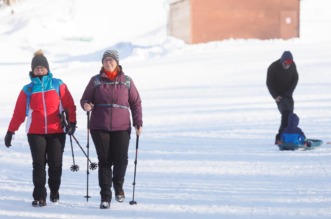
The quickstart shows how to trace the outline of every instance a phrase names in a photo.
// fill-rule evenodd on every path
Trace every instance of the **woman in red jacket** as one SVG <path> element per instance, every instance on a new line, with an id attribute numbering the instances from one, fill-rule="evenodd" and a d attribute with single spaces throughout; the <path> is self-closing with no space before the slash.
<path id="1" fill-rule="evenodd" d="M 117 50 L 108 50 L 103 54 L 102 61 L 103 65 L 99 73 L 91 78 L 85 90 L 81 99 L 81 107 L 86 111 L 92 111 L 90 122 L 91 135 L 95 146 L 98 157 L 99 177 L 99 181 L 101 200 L 100 208 L 104 209 L 109 208 L 112 197 L 111 187 L 113 182 L 115 198 L 118 202 L 123 202 L 125 198 L 123 188 L 124 179 L 128 162 L 128 151 L 131 129 L 130 113 L 131 111 L 133 125 L 136 130 L 136 134 L 140 135 L 142 131 L 142 113 L 141 100 L 137 89 L 132 79 L 125 75 L 119 63 L 119 58 Z"/>
<path id="2" fill-rule="evenodd" d="M 66 136 L 60 116 L 64 109 L 68 114 L 69 126 L 66 132 L 70 135 L 74 134 L 76 123 L 76 107 L 72 97 L 66 85 L 59 79 L 54 78 L 50 71 L 48 62 L 42 50 L 36 51 L 32 60 L 31 67 L 30 78 L 32 82 L 24 86 L 19 95 L 17 100 L 12 119 L 11 119 L 5 139 L 5 145 L 10 148 L 12 137 L 24 121 L 27 115 L 26 130 L 33 162 L 33 182 L 34 186 L 33 195 L 34 200 L 32 204 L 34 207 L 46 205 L 46 201 L 47 191 L 45 186 L 46 182 L 46 163 L 48 163 L 48 183 L 50 190 L 50 201 L 55 202 L 59 201 L 59 190 L 61 182 L 63 153 L 65 144 Z"/>

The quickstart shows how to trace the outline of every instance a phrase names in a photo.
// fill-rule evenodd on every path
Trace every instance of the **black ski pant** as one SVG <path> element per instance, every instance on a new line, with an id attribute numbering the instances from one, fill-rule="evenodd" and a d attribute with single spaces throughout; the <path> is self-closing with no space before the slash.
<path id="1" fill-rule="evenodd" d="M 110 202 L 112 197 L 111 186 L 112 188 L 112 183 L 118 187 L 122 188 L 124 181 L 126 171 L 128 162 L 128 152 L 130 136 L 130 131 L 112 131 L 112 132 L 100 130 L 90 130 L 91 134 L 96 150 L 98 158 L 98 172 L 101 200 L 104 201 Z"/>
<path id="2" fill-rule="evenodd" d="M 63 154 L 65 143 L 66 135 L 63 133 L 58 133 L 56 134 L 29 134 L 27 135 L 32 157 L 32 162 L 33 172 L 32 172 L 34 188 L 33 192 L 33 196 L 34 200 L 46 200 L 47 192 L 45 185 L 46 183 L 46 163 L 48 163 L 48 185 L 51 192 L 56 193 L 58 192 L 61 183 L 62 169 Z"/>
<path id="3" fill-rule="evenodd" d="M 278 102 L 277 103 L 278 109 L 281 114 L 281 122 L 278 133 L 280 136 L 283 131 L 288 125 L 288 118 L 289 114 L 293 113 L 294 109 L 294 102 L 293 97 L 284 97 Z"/>

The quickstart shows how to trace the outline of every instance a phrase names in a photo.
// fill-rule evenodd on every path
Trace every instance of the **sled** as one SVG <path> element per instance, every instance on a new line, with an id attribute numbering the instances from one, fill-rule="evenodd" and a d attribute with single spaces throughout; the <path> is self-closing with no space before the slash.
<path id="1" fill-rule="evenodd" d="M 283 143 L 277 144 L 279 148 L 279 150 L 283 151 L 284 150 L 293 150 L 291 151 L 298 150 L 311 150 L 316 148 L 322 145 L 323 143 L 323 141 L 318 139 L 306 139 L 305 144 L 301 145 L 299 145 L 291 143 Z"/>

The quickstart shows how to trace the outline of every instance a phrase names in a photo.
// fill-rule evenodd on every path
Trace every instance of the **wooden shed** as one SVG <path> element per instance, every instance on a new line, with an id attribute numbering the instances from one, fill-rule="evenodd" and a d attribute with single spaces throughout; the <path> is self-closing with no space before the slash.
<path id="1" fill-rule="evenodd" d="M 250 38 L 261 39 L 273 39 L 278 38 L 282 39 L 299 38 L 300 8 L 300 0 L 169 0 L 168 35 L 184 40 L 187 43 L 200 43 L 212 41 L 217 41 L 231 38 L 236 39 L 246 39 Z"/>

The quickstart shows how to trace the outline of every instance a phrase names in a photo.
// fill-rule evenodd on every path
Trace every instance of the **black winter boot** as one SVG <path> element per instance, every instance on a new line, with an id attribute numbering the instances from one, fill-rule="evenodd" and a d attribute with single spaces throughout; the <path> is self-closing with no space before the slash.
<path id="1" fill-rule="evenodd" d="M 43 199 L 39 199 L 41 200 L 36 200 L 32 201 L 32 206 L 35 207 L 41 207 L 46 206 L 46 201 Z"/>
<path id="2" fill-rule="evenodd" d="M 51 191 L 50 196 L 50 201 L 54 203 L 58 202 L 59 200 L 59 194 L 60 193 L 56 192 Z"/>
<path id="3" fill-rule="evenodd" d="M 104 196 L 102 197 L 101 198 L 100 209 L 109 209 L 110 207 L 111 198 L 109 197 Z"/>
<path id="4" fill-rule="evenodd" d="M 123 188 L 123 184 L 121 183 L 115 183 L 113 184 L 115 195 L 115 200 L 118 202 L 123 202 L 125 198 L 125 196 Z"/>
<path id="5" fill-rule="evenodd" d="M 281 143 L 280 134 L 279 132 L 277 135 L 276 133 L 275 140 L 275 145 L 280 144 Z"/>
<path id="6" fill-rule="evenodd" d="M 100 209 L 109 209 L 110 207 L 110 202 L 105 201 L 101 201 L 100 205 Z"/>

